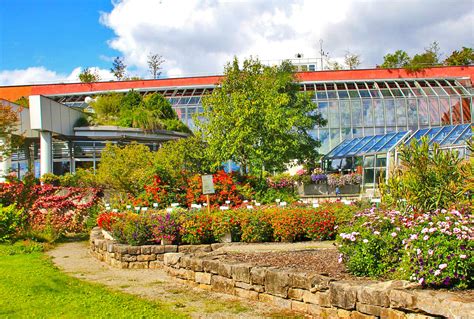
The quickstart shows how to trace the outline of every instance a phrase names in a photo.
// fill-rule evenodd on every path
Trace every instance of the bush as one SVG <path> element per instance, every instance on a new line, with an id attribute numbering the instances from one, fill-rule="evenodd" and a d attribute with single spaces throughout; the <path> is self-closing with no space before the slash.
<path id="1" fill-rule="evenodd" d="M 5 207 L 0 204 L 0 242 L 11 241 L 19 229 L 18 228 L 22 225 L 24 216 L 23 215 L 23 209 L 17 209 L 15 204 L 10 205 Z"/>
<path id="2" fill-rule="evenodd" d="M 243 242 L 249 242 L 253 243 L 258 242 L 269 242 L 273 240 L 273 230 L 272 225 L 269 219 L 267 214 L 261 210 L 256 210 L 249 213 L 245 214 L 242 218 L 241 224 L 242 234 L 241 238 Z"/>
<path id="3" fill-rule="evenodd" d="M 411 214 L 394 211 L 379 211 L 372 209 L 360 213 L 356 215 L 352 225 L 342 229 L 338 237 L 339 248 L 350 272 L 356 275 L 363 276 L 378 277 L 383 276 L 397 278 L 419 282 L 422 286 L 469 288 L 473 286 L 472 273 L 474 259 L 473 254 L 474 246 L 472 240 L 474 229 L 472 225 L 472 216 L 469 211 L 462 212 L 454 210 L 449 211 L 438 211 L 421 214 Z"/>
<path id="4" fill-rule="evenodd" d="M 213 218 L 204 210 L 199 211 L 193 211 L 185 213 L 180 216 L 181 233 L 181 241 L 186 244 L 205 244 L 214 242 L 214 236 L 212 228 L 212 224 Z"/>
<path id="5" fill-rule="evenodd" d="M 47 173 L 42 176 L 41 176 L 40 180 L 43 184 L 47 184 L 55 186 L 59 186 L 60 184 L 60 177 L 52 173 Z"/>
<path id="6" fill-rule="evenodd" d="M 150 221 L 151 216 L 147 214 L 148 215 L 129 213 L 124 216 L 126 218 L 119 218 L 115 220 L 112 224 L 112 231 L 113 237 L 121 243 L 125 244 L 134 245 L 132 246 L 139 245 L 150 244 L 156 242 L 155 237 L 153 234 L 153 226 L 151 220 Z"/>

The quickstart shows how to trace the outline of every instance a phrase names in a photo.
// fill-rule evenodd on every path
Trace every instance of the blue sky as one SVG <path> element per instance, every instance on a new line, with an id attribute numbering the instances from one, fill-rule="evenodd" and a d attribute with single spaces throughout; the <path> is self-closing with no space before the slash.
<path id="1" fill-rule="evenodd" d="M 107 28 L 99 23 L 100 11 L 111 11 L 113 6 L 109 0 L 84 0 L 80 1 L 62 0 L 1 0 L 0 21 L 1 28 L 0 32 L 1 42 L 0 69 L 22 69 L 32 66 L 40 65 L 58 72 L 67 73 L 78 65 L 86 66 L 90 64 L 104 68 L 109 67 L 110 62 L 101 60 L 100 56 L 111 56 L 121 54 L 107 46 L 107 40 L 113 37 L 113 31 Z"/>
<path id="2" fill-rule="evenodd" d="M 161 75 L 167 77 L 221 74 L 226 63 L 236 56 L 241 59 L 251 56 L 257 57 L 264 61 L 288 59 L 301 52 L 305 58 L 318 58 L 320 38 L 324 41 L 324 51 L 329 53 L 329 60 L 342 63 L 346 52 L 358 54 L 362 63 L 359 68 L 372 68 L 382 63 L 384 55 L 402 49 L 412 55 L 422 52 L 434 41 L 438 41 L 443 58 L 463 46 L 474 47 L 474 7 L 471 0 L 337 0 L 327 1 L 305 0 L 113 0 L 5 0 L 0 0 L 0 85 L 78 81 L 78 74 L 86 67 L 91 67 L 104 80 L 113 79 L 109 71 L 114 56 L 124 57 L 128 76 L 150 77 L 146 58 L 151 54 L 160 54 L 165 59 Z"/>

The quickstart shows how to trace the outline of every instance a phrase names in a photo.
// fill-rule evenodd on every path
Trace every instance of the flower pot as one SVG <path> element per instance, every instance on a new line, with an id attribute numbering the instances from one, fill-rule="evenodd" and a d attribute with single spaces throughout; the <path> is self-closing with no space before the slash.
<path id="1" fill-rule="evenodd" d="M 231 243 L 232 241 L 232 239 L 231 232 L 229 231 L 219 238 L 219 242 L 222 243 Z"/>
<path id="2" fill-rule="evenodd" d="M 328 187 L 326 183 L 318 184 L 314 184 L 310 183 L 312 184 L 299 184 L 298 187 L 298 193 L 301 195 L 323 195 L 328 194 Z"/>
<path id="3" fill-rule="evenodd" d="M 114 239 L 110 232 L 107 231 L 103 229 L 101 229 L 104 239 L 109 240 L 114 240 Z"/>
<path id="4" fill-rule="evenodd" d="M 161 245 L 171 245 L 172 243 L 172 241 L 168 239 L 161 239 Z"/>

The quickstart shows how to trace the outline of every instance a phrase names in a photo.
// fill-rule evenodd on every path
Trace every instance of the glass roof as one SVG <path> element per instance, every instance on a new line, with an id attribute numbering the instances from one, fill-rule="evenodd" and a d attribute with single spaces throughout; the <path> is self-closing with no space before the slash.
<path id="1" fill-rule="evenodd" d="M 440 127 L 426 128 L 420 129 L 412 133 L 411 131 L 393 132 L 379 135 L 353 138 L 345 140 L 328 153 L 324 158 L 334 158 L 355 157 L 370 154 L 388 152 L 405 140 L 404 145 L 409 144 L 413 140 L 420 142 L 422 137 L 428 138 L 429 144 L 437 143 L 442 147 L 446 147 L 462 145 L 468 140 L 472 138 L 473 124 L 462 124 L 460 125 L 452 125 Z"/>

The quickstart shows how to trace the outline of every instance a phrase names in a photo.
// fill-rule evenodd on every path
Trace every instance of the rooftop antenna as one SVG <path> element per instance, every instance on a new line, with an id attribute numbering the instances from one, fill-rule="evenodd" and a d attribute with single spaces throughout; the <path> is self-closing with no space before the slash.
<path id="1" fill-rule="evenodd" d="M 328 56 L 329 52 L 325 52 L 323 49 L 323 41 L 324 40 L 320 39 L 320 53 L 319 51 L 320 55 L 321 67 L 321 71 L 324 70 L 323 59 Z"/>

